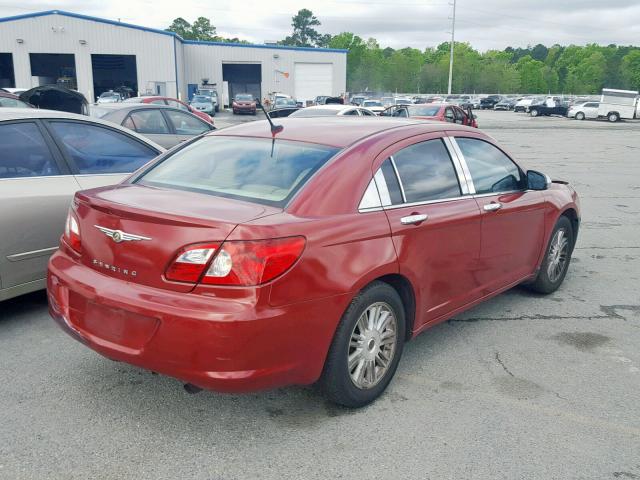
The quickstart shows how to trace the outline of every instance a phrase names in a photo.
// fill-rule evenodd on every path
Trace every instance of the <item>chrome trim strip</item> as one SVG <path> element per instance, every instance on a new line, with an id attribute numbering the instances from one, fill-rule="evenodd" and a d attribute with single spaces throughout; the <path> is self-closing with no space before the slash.
<path id="1" fill-rule="evenodd" d="M 444 136 L 443 140 L 447 149 L 457 175 L 462 194 L 465 195 L 470 194 L 470 189 L 466 178 L 464 173 L 463 168 L 457 153 L 449 136 Z"/>
<path id="2" fill-rule="evenodd" d="M 123 241 L 131 241 L 152 240 L 151 238 L 139 235 L 132 234 L 118 230 L 111 229 L 97 225 L 93 226 L 99 230 L 114 241 L 114 242 L 119 243 Z"/>
<path id="3" fill-rule="evenodd" d="M 374 182 L 377 187 L 380 198 L 380 206 L 386 206 L 391 205 L 390 192 L 389 194 L 388 186 L 385 178 L 380 167 L 374 176 Z"/>
<path id="4" fill-rule="evenodd" d="M 488 192 L 490 193 L 479 194 L 475 194 L 474 193 L 473 198 L 480 198 L 499 195 L 503 195 L 512 193 L 516 193 L 521 192 L 523 193 L 531 190 L 508 190 L 510 191 Z"/>
<path id="5" fill-rule="evenodd" d="M 360 211 L 372 208 L 377 208 L 381 207 L 380 195 L 374 179 L 372 178 L 369 183 L 361 199 L 358 209 Z"/>
<path id="6" fill-rule="evenodd" d="M 463 154 L 454 136 L 449 138 L 459 160 L 465 176 L 469 190 L 469 194 L 475 194 L 476 190 L 467 164 Z"/>
<path id="7" fill-rule="evenodd" d="M 447 202 L 463 200 L 467 200 L 471 198 L 470 196 L 458 196 L 460 197 L 455 197 L 443 199 L 439 199 L 420 202 L 405 203 L 393 205 L 382 207 L 383 210 L 389 210 L 407 207 L 410 207 L 426 205 L 443 203 Z"/>
<path id="8" fill-rule="evenodd" d="M 57 245 L 56 247 L 52 247 L 33 251 L 25 252 L 17 254 L 10 255 L 6 257 L 8 261 L 15 262 L 20 261 L 42 256 L 49 255 L 55 252 L 58 248 Z"/>
<path id="9" fill-rule="evenodd" d="M 407 199 L 406 198 L 404 187 L 401 179 L 396 165 L 393 156 L 389 156 L 391 163 L 397 178 L 400 187 L 401 193 L 403 200 L 403 204 L 406 204 Z"/>

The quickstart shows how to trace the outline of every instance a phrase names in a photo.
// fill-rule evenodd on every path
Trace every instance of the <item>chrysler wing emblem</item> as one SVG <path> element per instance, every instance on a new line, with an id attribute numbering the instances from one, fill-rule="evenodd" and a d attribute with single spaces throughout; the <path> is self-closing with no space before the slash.
<path id="1" fill-rule="evenodd" d="M 128 233 L 118 230 L 111 229 L 97 225 L 93 225 L 95 227 L 107 236 L 111 238 L 114 242 L 119 243 L 126 241 L 152 240 L 151 238 L 143 236 Z"/>

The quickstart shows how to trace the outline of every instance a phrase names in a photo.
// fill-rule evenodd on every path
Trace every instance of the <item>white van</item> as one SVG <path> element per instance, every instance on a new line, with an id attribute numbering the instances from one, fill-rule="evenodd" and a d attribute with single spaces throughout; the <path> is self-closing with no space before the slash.
<path id="1" fill-rule="evenodd" d="M 621 119 L 632 119 L 637 118 L 637 113 L 639 100 L 638 96 L 640 92 L 634 91 L 611 89 L 603 89 L 598 111 L 598 116 L 607 118 L 611 122 L 616 122 Z"/>

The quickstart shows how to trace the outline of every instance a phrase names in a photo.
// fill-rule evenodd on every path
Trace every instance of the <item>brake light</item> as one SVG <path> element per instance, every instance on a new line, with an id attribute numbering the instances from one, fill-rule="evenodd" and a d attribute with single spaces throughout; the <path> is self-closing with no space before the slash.
<path id="1" fill-rule="evenodd" d="M 200 280 L 201 283 L 211 285 L 250 286 L 263 284 L 283 274 L 293 266 L 303 252 L 305 245 L 305 238 L 297 236 L 284 238 L 250 241 L 234 241 L 224 242 L 219 248 L 217 244 L 195 245 L 181 252 L 167 270 L 165 277 L 170 280 L 194 283 Z"/>
<path id="2" fill-rule="evenodd" d="M 82 248 L 79 223 L 75 214 L 71 208 L 68 213 L 67 219 L 65 224 L 65 228 L 64 237 L 66 242 L 72 249 L 78 253 L 81 253 Z"/>

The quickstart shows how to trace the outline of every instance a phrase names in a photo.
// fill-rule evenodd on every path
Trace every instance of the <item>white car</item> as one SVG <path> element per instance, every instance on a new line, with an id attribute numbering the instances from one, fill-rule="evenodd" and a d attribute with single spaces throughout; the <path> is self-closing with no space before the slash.
<path id="1" fill-rule="evenodd" d="M 119 93 L 112 91 L 108 91 L 101 93 L 99 97 L 98 96 L 96 104 L 116 103 L 121 102 L 122 98 Z"/>
<path id="2" fill-rule="evenodd" d="M 352 105 L 334 104 L 328 104 L 324 105 L 320 105 L 303 108 L 292 113 L 289 117 L 310 117 L 333 116 L 377 116 L 374 112 L 366 108 Z"/>
<path id="3" fill-rule="evenodd" d="M 364 108 L 368 109 L 373 112 L 377 115 L 379 115 L 385 108 L 381 101 L 377 100 L 366 100 L 364 101 L 363 101 L 361 106 Z"/>
<path id="4" fill-rule="evenodd" d="M 598 118 L 599 102 L 588 101 L 586 102 L 582 102 L 571 106 L 568 111 L 567 116 L 570 118 L 575 118 L 576 120 L 593 119 Z"/>
<path id="5" fill-rule="evenodd" d="M 529 107 L 539 98 L 537 97 L 524 97 L 519 100 L 516 103 L 514 107 L 514 112 L 526 112 L 528 108 Z"/>

